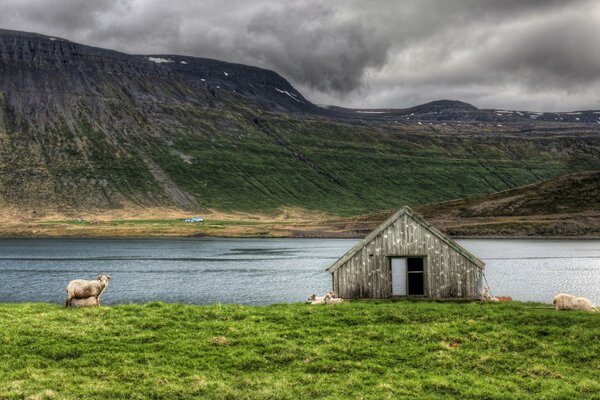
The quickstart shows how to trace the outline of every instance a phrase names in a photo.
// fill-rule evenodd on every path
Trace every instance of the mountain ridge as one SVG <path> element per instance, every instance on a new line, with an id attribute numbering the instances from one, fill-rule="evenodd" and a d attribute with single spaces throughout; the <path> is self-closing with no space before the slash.
<path id="1" fill-rule="evenodd" d="M 580 113 L 565 121 L 480 109 L 462 102 L 446 100 L 377 115 L 336 107 L 324 108 L 314 105 L 277 73 L 260 68 L 193 57 L 169 55 L 129 55 L 46 36 L 0 31 L 0 210 L 16 208 L 41 212 L 52 210 L 76 215 L 79 210 L 160 207 L 196 210 L 214 209 L 250 212 L 274 212 L 284 206 L 341 214 L 355 214 L 394 207 L 399 204 L 415 205 L 498 191 L 572 172 L 600 168 L 600 124 L 585 122 Z"/>
<path id="2" fill-rule="evenodd" d="M 0 48 L 3 61 L 7 61 L 7 55 L 17 56 L 10 61 L 36 61 L 34 53 L 35 47 L 28 48 L 24 47 L 19 49 L 17 43 L 13 43 L 12 51 L 6 51 L 6 38 L 20 39 L 38 39 L 61 45 L 59 49 L 61 55 L 65 55 L 63 44 L 73 53 L 78 49 L 87 49 L 80 54 L 111 56 L 118 59 L 128 59 L 138 61 L 140 66 L 145 66 L 150 71 L 166 73 L 173 71 L 193 76 L 193 73 L 211 72 L 212 68 L 223 72 L 228 67 L 235 70 L 251 71 L 258 75 L 265 77 L 269 75 L 277 77 L 274 83 L 284 87 L 279 94 L 286 95 L 283 91 L 289 92 L 288 96 L 294 102 L 308 104 L 308 108 L 301 111 L 310 111 L 318 113 L 323 110 L 337 110 L 358 113 L 369 111 L 373 114 L 367 117 L 382 117 L 376 114 L 427 114 L 445 111 L 482 112 L 487 114 L 483 121 L 492 121 L 487 113 L 494 113 L 498 117 L 513 117 L 518 116 L 528 118 L 535 116 L 562 116 L 564 119 L 554 119 L 563 122 L 591 122 L 600 124 L 600 110 L 578 110 L 559 112 L 546 112 L 498 109 L 481 109 L 469 103 L 458 100 L 445 99 L 432 101 L 407 108 L 350 108 L 331 105 L 320 107 L 306 99 L 284 78 L 273 70 L 244 64 L 215 59 L 184 55 L 168 54 L 130 54 L 113 50 L 73 42 L 67 39 L 30 32 L 0 29 Z M 218 79 L 219 83 L 228 83 L 227 79 L 223 79 L 218 73 L 210 77 L 214 79 Z M 45 62 L 57 61 L 54 57 L 43 60 L 36 58 L 38 62 Z M 583 115 L 585 119 L 575 117 L 568 119 L 567 115 Z M 189 70 L 199 65 L 200 69 Z M 226 78 L 232 74 L 223 74 Z M 190 61 L 196 64 L 190 66 Z M 203 79 L 198 77 L 194 76 L 195 79 Z M 269 93 L 276 96 L 278 93 Z"/>

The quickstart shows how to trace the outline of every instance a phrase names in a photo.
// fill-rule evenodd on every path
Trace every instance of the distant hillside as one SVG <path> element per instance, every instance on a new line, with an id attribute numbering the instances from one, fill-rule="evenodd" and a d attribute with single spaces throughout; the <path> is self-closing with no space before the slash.
<path id="1" fill-rule="evenodd" d="M 403 123 L 456 122 L 472 123 L 476 122 L 492 124 L 500 128 L 504 124 L 518 124 L 522 127 L 527 126 L 531 128 L 542 127 L 549 123 L 559 126 L 567 124 L 593 124 L 600 125 L 600 111 L 594 110 L 563 112 L 542 112 L 494 109 L 480 109 L 470 104 L 455 100 L 440 100 L 404 109 L 347 109 L 339 107 L 329 107 L 329 109 L 342 115 L 346 118 L 354 119 L 405 122 Z"/>
<path id="2" fill-rule="evenodd" d="M 15 215 L 61 213 L 75 216 L 82 212 L 137 209 L 149 207 L 191 210 L 216 210 L 272 213 L 284 206 L 348 215 L 496 192 L 579 171 L 600 169 L 600 125 L 596 111 L 554 114 L 485 110 L 457 101 L 440 101 L 403 110 L 353 110 L 336 107 L 318 107 L 303 97 L 289 82 L 273 71 L 215 60 L 173 55 L 132 55 L 81 45 L 67 40 L 30 33 L 0 30 L 0 213 L 11 211 Z"/>
<path id="3" fill-rule="evenodd" d="M 574 174 L 490 195 L 440 203 L 419 207 L 418 211 L 448 232 L 455 235 L 560 236 L 600 236 L 600 171 L 594 171 Z"/>

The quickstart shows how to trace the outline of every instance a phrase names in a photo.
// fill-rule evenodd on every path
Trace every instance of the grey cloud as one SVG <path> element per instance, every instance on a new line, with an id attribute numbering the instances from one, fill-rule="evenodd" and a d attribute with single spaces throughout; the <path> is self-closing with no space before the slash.
<path id="1" fill-rule="evenodd" d="M 418 0 L 312 0 L 283 2 L 275 0 L 205 0 L 94 0 L 0 0 L 0 27 L 25 30 L 65 37 L 71 40 L 133 53 L 175 53 L 215 58 L 273 69 L 287 78 L 313 101 L 361 107 L 403 107 L 441 98 L 459 99 L 483 107 L 559 110 L 581 108 L 600 108 L 597 94 L 600 90 L 600 3 L 592 0 Z"/>
<path id="2" fill-rule="evenodd" d="M 251 48 L 244 49 L 244 55 L 260 60 L 263 65 L 273 63 L 274 68 L 283 71 L 291 78 L 313 88 L 323 91 L 332 91 L 343 94 L 360 87 L 364 72 L 368 67 L 377 67 L 384 64 L 390 47 L 390 39 L 377 35 L 377 29 L 372 22 L 363 17 L 347 18 L 338 18 L 334 9 L 311 2 L 292 8 L 280 9 L 273 12 L 266 12 L 256 16 L 249 22 L 245 33 L 248 37 L 247 43 L 252 43 Z"/>

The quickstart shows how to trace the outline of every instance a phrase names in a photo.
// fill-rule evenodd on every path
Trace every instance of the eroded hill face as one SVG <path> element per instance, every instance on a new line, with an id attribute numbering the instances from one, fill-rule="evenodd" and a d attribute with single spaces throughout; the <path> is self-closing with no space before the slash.
<path id="1" fill-rule="evenodd" d="M 285 205 L 335 213 L 352 214 L 396 207 L 405 204 L 413 205 L 503 190 L 574 171 L 600 169 L 600 125 L 585 120 L 554 121 L 522 115 L 501 123 L 495 110 L 480 110 L 463 102 L 437 102 L 407 110 L 354 110 L 318 107 L 309 102 L 282 77 L 269 70 L 212 60 L 170 55 L 135 56 L 81 45 L 64 39 L 0 30 L 0 208 L 59 211 L 76 214 L 80 210 L 158 207 L 271 212 Z"/>
<path id="2" fill-rule="evenodd" d="M 563 176 L 527 186 L 489 195 L 422 206 L 419 211 L 453 235 L 469 236 L 587 236 L 600 237 L 600 171 L 590 171 Z"/>
<path id="3" fill-rule="evenodd" d="M 563 176 L 527 186 L 488 195 L 430 205 L 421 207 L 422 211 L 431 216 L 452 216 L 465 218 L 476 217 L 499 217 L 541 215 L 549 215 L 565 213 L 600 213 L 600 171 L 590 171 Z"/>

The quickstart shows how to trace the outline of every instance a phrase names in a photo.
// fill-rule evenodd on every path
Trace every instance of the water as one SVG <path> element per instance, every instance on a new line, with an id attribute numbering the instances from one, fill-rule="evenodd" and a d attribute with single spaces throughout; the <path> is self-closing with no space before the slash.
<path id="1" fill-rule="evenodd" d="M 557 293 L 568 293 L 588 298 L 595 304 L 600 304 L 600 240 L 457 240 L 461 245 L 486 262 L 485 275 L 494 295 L 510 296 L 517 300 L 551 303 Z"/>
<path id="2" fill-rule="evenodd" d="M 103 296 L 102 304 L 142 303 L 155 300 L 197 304 L 230 303 L 251 304 L 286 303 L 304 301 L 310 293 L 324 293 L 331 287 L 331 276 L 325 269 L 355 244 L 356 240 L 336 239 L 46 239 L 0 240 L 0 302 L 45 302 L 60 303 L 64 302 L 66 283 L 75 278 L 92 279 L 98 274 L 111 274 L 113 280 Z M 520 240 L 459 240 L 461 244 L 486 262 L 486 276 L 494 294 L 511 296 L 516 300 L 551 302 L 555 293 L 566 292 L 586 297 L 600 304 L 600 241 Z"/>
<path id="3" fill-rule="evenodd" d="M 102 304 L 139 303 L 158 300 L 162 301 L 201 304 L 223 303 L 266 304 L 305 301 L 310 293 L 324 293 L 331 287 L 331 278 L 326 268 L 357 241 L 339 240 L 221 239 L 140 239 L 30 239 L 26 240 L 0 240 L 0 302 L 63 302 L 66 296 L 65 288 L 70 279 L 94 279 L 97 274 L 110 274 L 113 278 L 102 298 Z"/>

